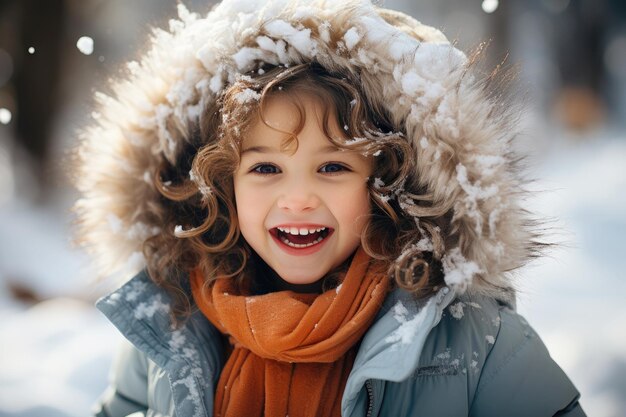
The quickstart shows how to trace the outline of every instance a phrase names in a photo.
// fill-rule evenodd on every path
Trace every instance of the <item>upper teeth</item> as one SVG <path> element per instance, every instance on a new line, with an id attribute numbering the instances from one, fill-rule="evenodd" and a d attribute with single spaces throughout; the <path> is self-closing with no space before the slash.
<path id="1" fill-rule="evenodd" d="M 288 233 L 292 235 L 306 235 L 322 231 L 326 229 L 326 227 L 316 228 L 311 229 L 305 228 L 290 227 L 290 228 L 277 227 L 277 229 L 281 231 L 281 232 Z"/>

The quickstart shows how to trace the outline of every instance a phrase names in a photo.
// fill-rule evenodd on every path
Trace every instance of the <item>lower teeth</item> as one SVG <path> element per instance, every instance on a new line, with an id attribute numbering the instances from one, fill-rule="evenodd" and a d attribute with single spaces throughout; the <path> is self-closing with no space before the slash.
<path id="1" fill-rule="evenodd" d="M 291 247 L 298 248 L 303 248 L 312 246 L 317 244 L 323 240 L 323 236 L 322 238 L 321 236 L 311 243 L 305 244 L 298 244 L 290 242 L 288 239 L 284 238 L 283 237 L 282 242 Z"/>

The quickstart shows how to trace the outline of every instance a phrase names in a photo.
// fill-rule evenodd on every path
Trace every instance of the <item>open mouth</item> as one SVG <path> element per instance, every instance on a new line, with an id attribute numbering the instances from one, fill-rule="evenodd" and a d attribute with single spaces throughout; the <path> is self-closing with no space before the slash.
<path id="1" fill-rule="evenodd" d="M 327 227 L 311 228 L 281 227 L 278 227 L 270 229 L 270 233 L 276 237 L 279 241 L 292 248 L 306 248 L 314 246 L 320 243 L 332 233 L 333 229 Z"/>

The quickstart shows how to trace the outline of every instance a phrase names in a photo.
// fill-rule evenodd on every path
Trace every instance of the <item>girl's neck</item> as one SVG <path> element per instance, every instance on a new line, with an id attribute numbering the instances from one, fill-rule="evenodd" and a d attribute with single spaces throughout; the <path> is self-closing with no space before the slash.
<path id="1" fill-rule="evenodd" d="M 309 284 L 293 284 L 284 280 L 257 255 L 253 253 L 252 259 L 254 275 L 249 276 L 251 293 L 255 295 L 259 295 L 281 291 L 292 291 L 297 293 L 310 294 L 320 294 L 329 289 L 331 282 L 327 282 L 327 277 L 324 277 L 313 283 Z M 353 256 L 352 255 L 341 265 L 329 274 L 337 276 L 335 273 L 339 271 L 347 271 Z"/>
<path id="2" fill-rule="evenodd" d="M 324 280 L 323 278 L 311 284 L 292 284 L 284 280 L 259 257 L 254 254 L 254 261 L 256 273 L 251 277 L 252 281 L 252 293 L 258 295 L 281 291 L 292 291 L 298 293 L 321 294 Z"/>
<path id="3" fill-rule="evenodd" d="M 316 294 L 321 294 L 323 291 L 323 284 L 324 280 L 323 278 L 313 283 L 307 284 L 293 284 L 286 281 L 272 271 L 272 280 L 276 289 L 274 291 L 292 291 L 297 293 Z"/>

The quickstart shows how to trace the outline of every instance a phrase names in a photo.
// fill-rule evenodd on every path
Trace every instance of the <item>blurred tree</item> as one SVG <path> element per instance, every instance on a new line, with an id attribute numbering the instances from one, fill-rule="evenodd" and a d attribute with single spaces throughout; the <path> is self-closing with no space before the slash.
<path id="1" fill-rule="evenodd" d="M 558 114 L 566 126 L 575 130 L 583 130 L 597 125 L 608 117 L 611 122 L 618 122 L 620 102 L 624 103 L 624 98 L 616 100 L 612 98 L 614 91 L 625 92 L 626 79 L 612 76 L 611 69 L 607 67 L 607 49 L 613 39 L 619 36 L 626 37 L 626 2 L 622 0 L 569 0 L 565 1 L 545 0 L 546 10 L 552 15 L 551 19 L 555 26 L 553 51 L 561 78 L 561 90 L 557 96 L 556 105 Z M 555 8 L 555 4 L 562 4 L 561 8 Z M 624 56 L 626 49 L 619 53 Z M 622 57 L 622 65 L 626 64 Z"/>
<path id="2" fill-rule="evenodd" d="M 0 0 L 0 22 L 5 26 L 1 31 L 4 35 L 0 41 L 0 48 L 7 50 L 13 59 L 14 70 L 6 88 L 11 90 L 15 103 L 12 125 L 16 142 L 26 151 L 32 161 L 34 174 L 39 186 L 40 197 L 44 198 L 49 184 L 49 157 L 52 124 L 59 105 L 58 95 L 61 67 L 61 52 L 67 8 L 64 0 Z"/>

